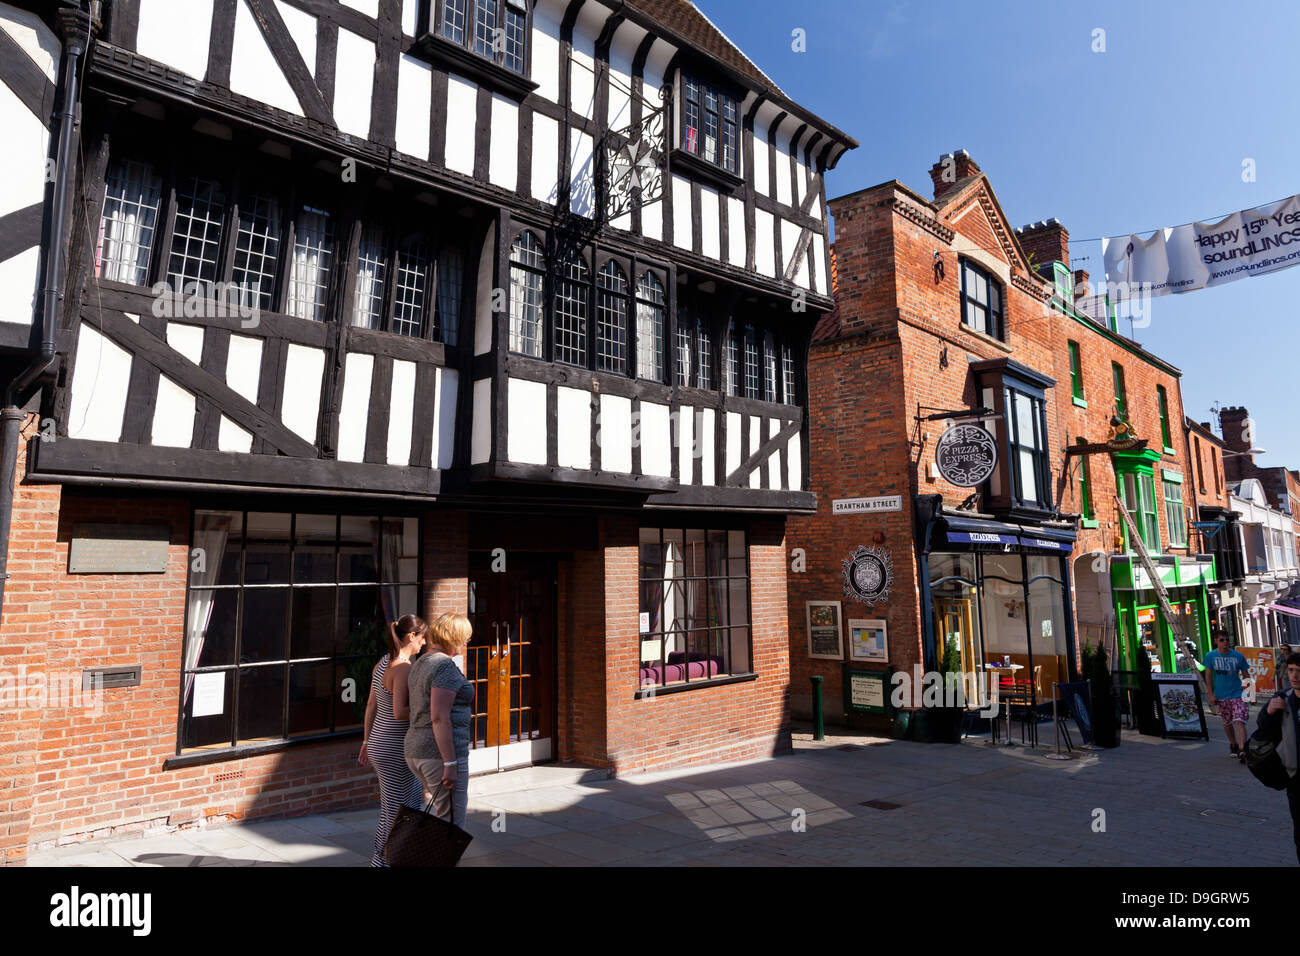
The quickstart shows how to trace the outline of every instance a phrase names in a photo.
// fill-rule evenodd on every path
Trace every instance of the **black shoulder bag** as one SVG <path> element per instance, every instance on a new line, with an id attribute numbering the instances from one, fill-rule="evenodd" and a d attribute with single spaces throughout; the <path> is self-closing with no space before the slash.
<path id="1" fill-rule="evenodd" d="M 472 840 L 471 835 L 450 821 L 430 814 L 433 803 L 432 796 L 423 811 L 405 805 L 398 810 L 385 847 L 385 860 L 390 867 L 454 867 Z M 451 815 L 454 820 L 455 789 L 451 793 Z"/>
<path id="2" fill-rule="evenodd" d="M 1285 790 L 1290 782 L 1290 777 L 1277 751 L 1279 740 L 1274 740 L 1264 734 L 1263 729 L 1258 726 L 1246 743 L 1245 759 L 1249 770 L 1260 782 L 1274 790 Z M 1282 720 L 1293 719 L 1284 707 Z"/>

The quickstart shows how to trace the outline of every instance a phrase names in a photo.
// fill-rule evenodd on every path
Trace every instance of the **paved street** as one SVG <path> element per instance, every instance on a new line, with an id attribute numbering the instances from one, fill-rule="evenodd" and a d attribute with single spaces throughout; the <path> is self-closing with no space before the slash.
<path id="1" fill-rule="evenodd" d="M 1221 727 L 1212 716 L 1211 742 L 1175 742 L 1126 733 L 1120 749 L 1066 761 L 1050 760 L 1046 750 L 995 748 L 973 738 L 960 746 L 912 744 L 858 735 L 835 736 L 816 744 L 806 732 L 796 734 L 796 753 L 762 761 L 612 780 L 575 767 L 543 767 L 471 781 L 470 828 L 476 838 L 461 865 L 482 866 L 601 865 L 659 866 L 822 865 L 1222 865 L 1225 846 L 1242 865 L 1294 865 L 1285 797 L 1258 784 L 1245 768 L 1229 758 Z M 373 836 L 375 810 L 231 825 L 165 835 L 112 839 L 35 854 L 29 863 L 44 866 L 366 865 Z M 1105 832 L 1093 832 L 1096 811 L 1105 811 Z"/>

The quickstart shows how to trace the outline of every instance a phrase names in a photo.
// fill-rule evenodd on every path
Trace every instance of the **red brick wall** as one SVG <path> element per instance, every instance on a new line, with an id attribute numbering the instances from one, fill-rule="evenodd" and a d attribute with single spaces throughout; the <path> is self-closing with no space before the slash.
<path id="1" fill-rule="evenodd" d="M 162 763 L 174 756 L 184 637 L 185 589 L 189 556 L 190 506 L 185 497 L 144 494 L 121 495 L 49 484 L 20 484 L 15 495 L 9 581 L 5 597 L 0 672 L 64 672 L 97 666 L 143 665 L 141 686 L 104 692 L 102 715 L 66 708 L 0 709 L 0 848 L 9 863 L 24 860 L 28 848 L 125 832 L 168 829 L 233 818 L 298 815 L 372 805 L 378 796 L 373 770 L 357 765 L 358 738 L 307 745 L 278 753 L 165 771 Z M 68 549 L 74 522 L 116 522 L 166 524 L 172 534 L 166 573 L 159 574 L 67 574 Z M 467 591 L 466 519 L 461 513 L 430 513 L 425 519 L 425 615 L 465 610 Z M 25 454 L 20 451 L 19 474 L 25 474 Z"/>
<path id="2" fill-rule="evenodd" d="M 600 552 L 575 552 L 571 599 L 572 642 L 561 650 L 563 671 L 572 662 L 568 699 L 567 733 L 562 735 L 560 756 L 625 774 L 665 768 L 749 759 L 790 749 L 786 694 L 788 683 L 784 527 L 780 519 L 755 519 L 750 525 L 751 607 L 754 680 L 681 692 L 639 697 L 638 519 L 634 516 L 603 516 L 599 525 Z M 710 526 L 706 515 L 691 518 L 692 526 Z"/>
<path id="3" fill-rule="evenodd" d="M 956 194 L 938 210 L 894 181 L 829 203 L 836 225 L 838 335 L 815 344 L 810 357 L 811 481 L 820 501 L 816 515 L 790 518 L 790 546 L 807 550 L 807 572 L 790 577 L 790 606 L 792 705 L 795 715 L 807 716 L 811 709 L 810 676 L 822 674 L 827 718 L 842 714 L 842 662 L 807 657 L 806 601 L 842 601 L 842 620 L 883 617 L 888 623 L 891 665 L 905 670 L 922 661 L 922 630 L 912 512 L 914 494 L 940 494 L 949 508 L 959 505 L 971 492 L 929 474 L 943 423 L 915 420 L 934 411 L 971 407 L 977 400 L 968 366 L 974 361 L 1007 357 L 1054 377 L 1051 326 L 1054 320 L 1044 302 L 1011 281 L 1013 272 L 1024 281 L 1028 272 L 1014 250 L 1008 252 L 994 227 L 995 205 L 983 179 Z M 959 256 L 968 256 L 999 277 L 1004 290 L 1006 339 L 999 342 L 962 325 Z M 891 550 L 895 581 L 889 601 L 873 608 L 844 596 L 842 563 L 856 546 L 880 543 Z M 871 515 L 832 515 L 833 498 L 902 495 L 902 512 Z M 1060 445 L 1051 405 L 1060 398 L 1060 384 L 1048 392 L 1048 448 Z M 942 279 L 935 276 L 935 250 L 943 263 Z M 1058 484 L 1060 463 L 1053 461 L 1053 480 Z M 936 223 L 932 229 L 917 223 L 917 218 Z M 1047 286 L 1030 284 L 1044 296 Z"/>

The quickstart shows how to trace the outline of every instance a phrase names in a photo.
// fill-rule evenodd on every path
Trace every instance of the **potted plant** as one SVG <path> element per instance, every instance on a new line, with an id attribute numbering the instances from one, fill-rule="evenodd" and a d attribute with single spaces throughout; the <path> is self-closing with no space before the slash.
<path id="1" fill-rule="evenodd" d="M 944 697 L 942 706 L 931 708 L 929 721 L 932 738 L 936 742 L 960 743 L 962 724 L 966 707 L 954 700 L 950 705 L 947 693 L 950 675 L 956 675 L 955 683 L 958 688 L 963 687 L 960 653 L 957 641 L 953 635 L 946 639 L 939 669 L 944 685 Z"/>

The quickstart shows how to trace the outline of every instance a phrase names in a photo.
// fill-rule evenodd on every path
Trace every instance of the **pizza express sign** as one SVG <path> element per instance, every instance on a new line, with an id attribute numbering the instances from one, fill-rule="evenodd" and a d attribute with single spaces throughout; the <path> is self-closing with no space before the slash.
<path id="1" fill-rule="evenodd" d="M 871 605 L 886 602 L 893 583 L 892 556 L 886 548 L 858 546 L 843 562 L 844 590 L 847 597 Z"/>
<path id="2" fill-rule="evenodd" d="M 945 431 L 938 441 L 935 454 L 935 462 L 942 477 L 952 484 L 962 487 L 974 487 L 985 481 L 993 472 L 997 463 L 997 444 L 995 438 L 984 428 L 977 424 L 957 424 Z"/>

